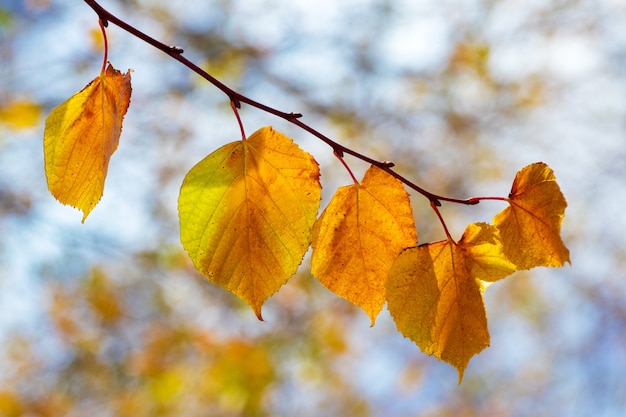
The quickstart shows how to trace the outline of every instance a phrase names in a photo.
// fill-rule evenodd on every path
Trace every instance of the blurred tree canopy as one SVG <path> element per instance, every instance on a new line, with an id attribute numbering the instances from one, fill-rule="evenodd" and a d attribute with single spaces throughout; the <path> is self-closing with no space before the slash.
<path id="1" fill-rule="evenodd" d="M 320 286 L 307 272 L 301 272 L 266 303 L 263 324 L 239 300 L 206 282 L 194 269 L 178 241 L 176 199 L 182 178 L 199 157 L 240 135 L 226 97 L 184 67 L 117 28 L 109 28 L 110 58 L 119 69 L 133 68 L 133 97 L 118 152 L 113 156 L 103 199 L 83 226 L 77 211 L 58 205 L 46 190 L 42 151 L 43 118 L 51 109 L 88 82 L 100 70 L 102 49 L 96 15 L 84 3 L 73 1 L 7 1 L 0 6 L 0 416 L 181 416 L 289 415 L 368 416 L 455 416 L 618 415 L 626 406 L 626 242 L 626 221 L 620 201 L 626 190 L 626 5 L 610 0 L 425 2 L 370 0 L 338 2 L 212 0 L 207 2 L 111 1 L 103 5 L 119 16 L 166 43 L 183 47 L 186 55 L 225 82 L 254 99 L 284 110 L 303 112 L 306 122 L 358 151 L 395 162 L 399 170 L 428 189 L 451 196 L 506 195 L 516 170 L 539 159 L 552 165 L 569 204 L 562 234 L 572 254 L 572 267 L 518 273 L 485 294 L 493 345 L 472 360 L 459 387 L 454 369 L 420 353 L 414 344 L 398 335 L 386 312 L 370 330 L 368 316 Z M 273 124 L 321 161 L 326 203 L 336 187 L 351 181 L 326 146 L 284 122 L 244 106 L 241 112 L 246 126 Z M 484 202 L 479 207 L 442 206 L 453 235 L 459 236 L 465 223 L 489 219 L 498 208 Z M 427 202 L 413 195 L 416 220 L 423 242 L 444 237 Z M 367 168 L 349 160 L 356 172 Z"/>

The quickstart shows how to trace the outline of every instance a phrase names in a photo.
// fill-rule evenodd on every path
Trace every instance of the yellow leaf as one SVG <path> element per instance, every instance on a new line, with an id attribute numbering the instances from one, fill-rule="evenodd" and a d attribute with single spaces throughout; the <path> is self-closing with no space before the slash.
<path id="1" fill-rule="evenodd" d="M 422 351 L 448 363 L 457 368 L 460 382 L 471 357 L 490 345 L 486 314 L 482 296 L 482 281 L 493 281 L 504 278 L 515 271 L 515 267 L 504 257 L 495 227 L 484 223 L 469 224 L 460 242 L 446 240 L 407 249 L 402 252 L 391 268 L 386 286 L 387 291 L 388 307 L 400 332 L 415 342 Z"/>
<path id="2" fill-rule="evenodd" d="M 61 203 L 70 205 L 84 212 L 83 222 L 102 196 L 110 158 L 117 148 L 122 127 L 123 118 L 129 106 L 131 91 L 130 71 L 123 75 L 109 64 L 106 70 L 93 80 L 82 90 L 54 109 L 47 118 L 44 135 L 44 161 L 49 190 Z"/>
<path id="3" fill-rule="evenodd" d="M 0 106 L 0 123 L 4 123 L 13 129 L 24 129 L 36 126 L 39 122 L 41 115 L 41 106 L 38 104 L 29 100 L 22 99 L 20 100 L 15 100 Z"/>
<path id="4" fill-rule="evenodd" d="M 315 224 L 313 230 L 312 274 L 326 287 L 340 296 L 361 307 L 370 317 L 372 326 L 386 300 L 384 286 L 389 269 L 402 249 L 417 244 L 417 235 L 408 194 L 400 181 L 378 168 L 372 166 L 367 170 L 362 183 L 339 188 L 322 214 Z"/>
<path id="5" fill-rule="evenodd" d="M 198 270 L 211 281 L 244 299 L 261 319 L 261 307 L 265 300 L 277 291 L 296 271 L 311 242 L 311 229 L 316 218 L 321 196 L 318 165 L 312 156 L 300 149 L 291 139 L 269 127 L 264 127 L 251 135 L 247 140 L 230 143 L 215 151 L 192 168 L 183 181 L 178 202 L 182 243 Z"/>
<path id="6" fill-rule="evenodd" d="M 538 266 L 558 267 L 570 261 L 569 252 L 563 243 L 560 236 L 560 230 L 567 203 L 557 183 L 552 169 L 543 163 L 536 163 L 525 167 L 517 173 L 511 191 L 507 200 L 510 205 L 494 217 L 493 224 L 499 229 L 504 248 L 505 255 L 520 269 L 528 269 Z"/>
<path id="7" fill-rule="evenodd" d="M 461 239 L 457 245 L 458 249 L 462 251 L 470 274 L 472 278 L 487 282 L 493 282 L 502 279 L 515 272 L 516 266 L 504 255 L 502 243 L 496 228 L 485 223 L 477 223 L 468 225 Z"/>

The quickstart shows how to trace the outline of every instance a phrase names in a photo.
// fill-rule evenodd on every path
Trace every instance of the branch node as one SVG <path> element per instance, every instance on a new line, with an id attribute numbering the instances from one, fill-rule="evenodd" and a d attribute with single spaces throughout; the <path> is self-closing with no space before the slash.
<path id="1" fill-rule="evenodd" d="M 395 163 L 394 163 L 390 161 L 384 161 L 383 160 L 382 165 L 387 168 L 391 168 L 395 166 Z"/>
<path id="2" fill-rule="evenodd" d="M 173 45 L 170 45 L 169 48 L 172 53 L 180 54 L 184 53 L 184 49 L 182 47 Z"/>
<path id="3" fill-rule="evenodd" d="M 344 154 L 343 150 L 342 150 L 338 148 L 333 148 L 333 154 L 339 158 L 343 158 Z"/>
<path id="4" fill-rule="evenodd" d="M 303 117 L 302 113 L 296 112 L 293 112 L 289 113 L 289 118 L 292 119 L 297 119 Z"/>

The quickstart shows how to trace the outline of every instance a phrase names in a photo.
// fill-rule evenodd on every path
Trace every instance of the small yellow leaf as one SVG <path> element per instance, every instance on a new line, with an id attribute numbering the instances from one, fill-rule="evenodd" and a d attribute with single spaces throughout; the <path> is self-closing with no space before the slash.
<path id="1" fill-rule="evenodd" d="M 122 128 L 122 123 L 130 102 L 131 90 L 130 71 L 123 75 L 109 64 L 106 70 L 93 80 L 82 90 L 54 109 L 47 118 L 44 134 L 44 161 L 49 190 L 61 203 L 70 205 L 84 212 L 83 222 L 102 196 L 110 158 L 117 148 Z"/>
<path id="2" fill-rule="evenodd" d="M 197 269 L 211 281 L 244 299 L 261 319 L 261 307 L 265 300 L 277 291 L 296 271 L 311 242 L 311 229 L 315 221 L 321 197 L 319 166 L 312 156 L 299 148 L 291 139 L 269 127 L 264 127 L 251 135 L 247 140 L 230 143 L 213 152 L 190 170 L 183 181 L 178 204 L 182 243 Z"/>
<path id="3" fill-rule="evenodd" d="M 6 124 L 8 126 L 13 129 L 26 129 L 36 126 L 39 122 L 41 115 L 41 106 L 38 104 L 32 101 L 24 99 L 19 99 L 0 105 L 0 123 Z"/>
<path id="4" fill-rule="evenodd" d="M 361 307 L 370 317 L 372 326 L 385 301 L 385 283 L 389 269 L 402 249 L 417 244 L 417 235 L 408 194 L 400 181 L 382 170 L 373 166 L 367 170 L 362 183 L 339 188 L 313 228 L 312 274 L 325 286 L 336 294 Z"/>
<path id="5" fill-rule="evenodd" d="M 457 246 L 464 254 L 469 273 L 475 279 L 487 282 L 493 282 L 502 279 L 515 272 L 516 266 L 504 255 L 502 243 L 496 228 L 485 223 L 476 223 L 474 224 L 469 224 Z"/>
<path id="6" fill-rule="evenodd" d="M 505 255 L 521 270 L 528 269 L 538 266 L 560 267 L 566 262 L 570 262 L 569 252 L 561 240 L 560 231 L 567 203 L 557 183 L 552 169 L 543 163 L 535 163 L 521 169 L 516 175 L 511 191 L 507 200 L 510 205 L 494 217 L 493 224 L 499 229 L 504 248 Z"/>
<path id="7" fill-rule="evenodd" d="M 459 243 L 446 240 L 407 249 L 402 252 L 391 268 L 386 286 L 389 311 L 392 315 L 400 332 L 418 345 L 422 351 L 449 363 L 458 369 L 460 383 L 470 358 L 490 345 L 486 314 L 482 297 L 483 281 L 491 282 L 505 277 L 514 272 L 515 268 L 503 255 L 495 227 L 484 223 L 469 224 Z"/>

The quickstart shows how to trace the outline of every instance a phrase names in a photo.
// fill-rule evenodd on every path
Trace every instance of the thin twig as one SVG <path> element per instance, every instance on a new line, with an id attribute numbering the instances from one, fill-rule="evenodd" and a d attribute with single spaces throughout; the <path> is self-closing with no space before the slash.
<path id="1" fill-rule="evenodd" d="M 246 136 L 244 127 L 241 119 L 239 114 L 237 106 L 235 102 L 231 101 L 230 104 L 233 111 L 236 117 L 240 130 L 242 137 L 242 141 L 246 141 Z"/>
<path id="2" fill-rule="evenodd" d="M 167 45 L 155 39 L 120 19 L 105 9 L 93 0 L 84 0 L 96 13 L 104 26 L 110 22 L 163 52 L 184 65 L 208 81 L 227 95 L 235 108 L 240 108 L 242 102 L 292 123 L 326 143 L 332 148 L 334 153 L 339 155 L 348 154 L 358 159 L 380 168 L 428 199 L 433 206 L 441 206 L 441 201 L 470 205 L 478 204 L 484 198 L 476 197 L 464 199 L 460 199 L 442 196 L 429 192 L 401 175 L 392 169 L 393 163 L 386 161 L 378 161 L 355 151 L 334 141 L 300 120 L 302 113 L 284 112 L 253 100 L 229 87 L 183 56 L 184 50 L 177 46 Z"/>
<path id="3" fill-rule="evenodd" d="M 99 20 L 99 25 L 102 33 L 103 39 L 103 59 L 101 69 L 101 74 L 104 74 L 106 69 L 106 65 L 108 60 L 108 40 L 106 32 L 106 23 L 100 19 Z"/>

